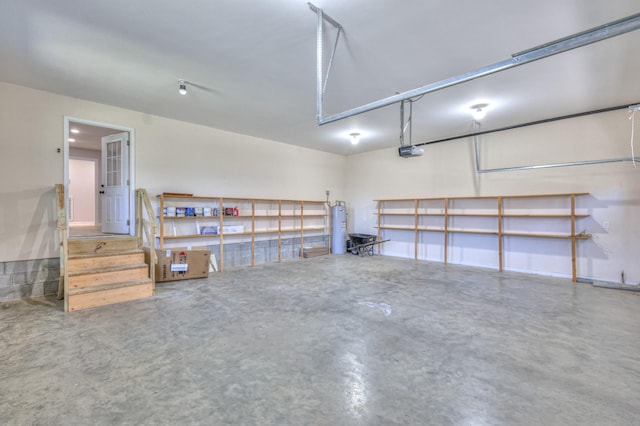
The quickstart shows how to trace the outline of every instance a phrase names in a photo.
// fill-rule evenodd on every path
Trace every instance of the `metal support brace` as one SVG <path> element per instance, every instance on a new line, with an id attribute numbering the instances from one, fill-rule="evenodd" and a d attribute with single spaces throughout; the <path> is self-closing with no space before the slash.
<path id="1" fill-rule="evenodd" d="M 400 107 L 400 146 L 403 147 L 406 145 L 410 146 L 412 143 L 412 100 L 402 100 Z M 409 102 L 409 113 L 407 121 L 404 120 L 405 114 L 405 103 Z M 405 143 L 405 136 L 407 132 L 407 127 L 409 130 L 408 144 Z"/>
<path id="2" fill-rule="evenodd" d="M 323 10 L 309 2 L 308 4 L 311 10 L 317 14 L 317 119 L 319 123 L 322 117 L 324 95 L 329 77 L 333 61 L 338 44 L 339 38 L 342 31 L 342 27 L 339 23 L 329 16 L 324 14 Z M 326 77 L 323 78 L 324 68 L 323 34 L 323 24 L 324 20 L 328 22 L 338 29 L 334 45 L 332 50 L 327 69 Z"/>
<path id="3" fill-rule="evenodd" d="M 404 135 L 406 127 L 404 119 L 404 108 L 405 102 L 403 99 L 400 104 L 400 146 L 403 147 L 405 146 L 404 141 Z"/>
<path id="4" fill-rule="evenodd" d="M 342 28 L 336 21 L 323 14 L 321 9 L 309 3 L 310 8 L 318 14 L 318 31 L 317 58 L 318 62 L 317 89 L 317 120 L 319 125 L 330 123 L 416 97 L 422 95 L 440 90 L 495 73 L 519 66 L 600 41 L 640 29 L 640 13 L 590 29 L 528 50 L 513 54 L 511 58 L 488 66 L 426 85 L 419 88 L 404 92 L 339 113 L 323 118 L 323 87 L 322 70 L 323 66 L 322 47 L 322 21 L 326 20 L 338 28 Z"/>
<path id="5" fill-rule="evenodd" d="M 473 137 L 476 171 L 478 174 L 502 172 L 528 170 L 562 167 L 589 165 L 623 162 L 639 162 L 640 158 L 629 157 L 608 159 L 592 160 L 569 162 L 555 163 L 539 165 L 531 165 L 511 167 L 482 169 L 481 164 L 480 141 L 479 139 L 481 134 L 482 133 L 476 132 Z M 476 122 L 477 130 L 479 131 L 480 127 L 480 124 Z"/>

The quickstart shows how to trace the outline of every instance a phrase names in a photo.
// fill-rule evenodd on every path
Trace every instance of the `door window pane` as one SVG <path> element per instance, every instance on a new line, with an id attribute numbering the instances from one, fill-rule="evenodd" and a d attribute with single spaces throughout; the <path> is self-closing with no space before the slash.
<path id="1" fill-rule="evenodd" d="M 121 171 L 121 157 L 122 141 L 107 142 L 107 159 L 106 163 L 107 169 L 106 173 L 107 181 L 106 183 L 108 187 L 122 186 L 121 179 L 122 174 Z"/>

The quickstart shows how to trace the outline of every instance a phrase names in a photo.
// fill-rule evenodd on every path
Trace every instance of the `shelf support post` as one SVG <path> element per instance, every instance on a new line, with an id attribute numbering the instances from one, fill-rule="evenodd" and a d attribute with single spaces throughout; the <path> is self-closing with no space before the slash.
<path id="1" fill-rule="evenodd" d="M 255 266 L 255 199 L 251 199 L 252 209 L 252 227 L 251 240 L 252 238 L 251 245 L 251 267 Z"/>
<path id="2" fill-rule="evenodd" d="M 576 250 L 576 228 L 575 219 L 576 221 L 575 212 L 575 203 L 576 197 L 575 193 L 571 195 L 571 238 L 572 260 L 572 278 L 573 282 L 577 282 Z"/>
<path id="3" fill-rule="evenodd" d="M 303 199 L 300 203 L 300 256 L 303 260 L 304 258 L 303 254 L 304 248 L 304 203 Z"/>
<path id="4" fill-rule="evenodd" d="M 499 253 L 499 271 L 502 272 L 503 270 L 503 197 L 499 195 L 498 200 L 498 231 Z"/>
<path id="5" fill-rule="evenodd" d="M 378 219 L 377 224 L 378 230 L 377 237 L 378 241 L 380 241 L 382 237 L 382 231 L 381 227 L 382 225 L 381 210 L 382 200 L 378 200 L 377 203 L 377 211 Z M 381 254 L 381 248 L 379 245 L 378 252 L 379 257 Z"/>
<path id="6" fill-rule="evenodd" d="M 278 262 L 281 263 L 282 259 L 281 251 L 282 249 L 281 236 L 282 238 L 282 200 L 278 200 Z"/>
<path id="7" fill-rule="evenodd" d="M 223 225 L 223 199 L 221 196 L 218 201 L 219 203 L 219 228 L 218 232 L 219 236 L 219 242 L 220 264 L 220 271 L 223 272 L 224 270 L 224 248 Z"/>
<path id="8" fill-rule="evenodd" d="M 448 210 L 449 202 L 449 198 L 444 198 L 444 233 L 443 231 L 444 237 L 444 244 L 443 263 L 446 265 L 448 261 L 447 255 L 448 249 L 448 227 L 449 219 Z"/>
<path id="9" fill-rule="evenodd" d="M 418 228 L 419 222 L 418 209 L 419 201 L 420 200 L 416 199 L 414 201 L 414 231 L 415 235 L 414 250 L 414 259 L 418 261 L 418 254 L 419 234 Z"/>

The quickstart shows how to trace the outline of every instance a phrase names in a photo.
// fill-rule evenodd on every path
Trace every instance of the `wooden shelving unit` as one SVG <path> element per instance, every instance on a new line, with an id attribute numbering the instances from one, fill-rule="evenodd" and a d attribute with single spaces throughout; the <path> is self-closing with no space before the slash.
<path id="1" fill-rule="evenodd" d="M 243 237 L 251 236 L 251 266 L 255 266 L 256 237 L 278 241 L 278 262 L 282 262 L 282 237 L 299 235 L 301 247 L 304 247 L 305 234 L 322 235 L 330 245 L 330 204 L 324 201 L 308 200 L 294 200 L 224 197 L 183 195 L 179 194 L 161 194 L 157 196 L 159 205 L 159 232 L 157 238 L 159 248 L 165 248 L 165 241 L 188 240 L 196 240 L 214 242 L 220 246 L 220 270 L 224 270 L 224 245 Z M 180 216 L 166 215 L 166 207 L 196 207 L 211 209 L 212 215 Z M 201 229 L 205 226 L 217 227 L 218 232 L 214 234 L 202 234 Z M 176 224 L 187 224 L 194 232 L 178 232 Z M 225 208 L 237 209 L 237 214 L 225 214 Z M 234 227 L 242 227 L 241 231 L 225 231 Z M 172 231 L 168 236 L 165 225 L 171 225 Z"/>
<path id="2" fill-rule="evenodd" d="M 414 232 L 415 248 L 414 258 L 418 260 L 418 249 L 421 232 L 443 233 L 443 262 L 447 264 L 450 235 L 458 233 L 495 236 L 498 242 L 499 270 L 503 271 L 504 261 L 504 238 L 515 237 L 523 237 L 557 239 L 567 239 L 571 241 L 572 275 L 574 283 L 577 278 L 576 261 L 577 241 L 590 238 L 590 235 L 576 234 L 576 222 L 590 215 L 576 211 L 576 199 L 589 193 L 564 193 L 562 194 L 548 194 L 466 197 L 451 197 L 377 200 L 377 220 L 378 239 L 382 240 L 385 230 Z M 528 230 L 539 226 L 543 221 L 565 222 L 568 229 L 562 232 L 539 232 Z M 512 225 L 513 220 L 524 222 L 518 227 Z"/>

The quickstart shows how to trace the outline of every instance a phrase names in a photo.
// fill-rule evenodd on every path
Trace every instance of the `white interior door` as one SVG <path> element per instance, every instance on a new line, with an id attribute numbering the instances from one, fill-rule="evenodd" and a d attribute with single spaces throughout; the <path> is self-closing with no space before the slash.
<path id="1" fill-rule="evenodd" d="M 129 166 L 129 132 L 123 132 L 102 138 L 102 179 L 100 193 L 102 200 L 102 233 L 129 234 L 130 229 L 129 220 L 130 207 L 129 202 L 129 178 L 128 174 Z"/>

